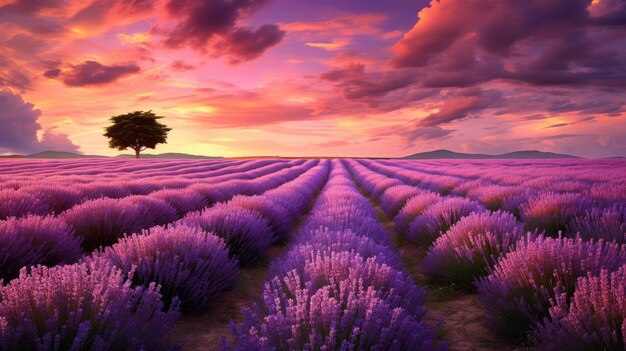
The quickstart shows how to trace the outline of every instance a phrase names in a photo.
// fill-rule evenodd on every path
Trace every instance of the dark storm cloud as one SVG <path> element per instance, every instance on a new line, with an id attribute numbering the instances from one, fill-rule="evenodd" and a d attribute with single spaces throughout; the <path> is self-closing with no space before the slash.
<path id="1" fill-rule="evenodd" d="M 605 0 L 592 5 L 591 0 L 534 0 L 528 1 L 506 0 L 447 0 L 433 3 L 420 12 L 420 20 L 395 46 L 395 56 L 392 63 L 395 67 L 415 67 L 427 69 L 426 86 L 453 86 L 475 84 L 495 79 L 505 79 L 537 85 L 567 85 L 626 86 L 626 34 L 625 19 L 626 7 L 623 0 Z"/>
<path id="2" fill-rule="evenodd" d="M 241 18 L 251 15 L 268 2 L 264 0 L 170 0 L 166 7 L 169 16 L 175 19 L 176 23 L 174 27 L 165 33 L 165 46 L 171 48 L 190 47 L 199 51 L 208 52 L 213 56 L 228 56 L 231 63 L 238 63 L 255 59 L 261 55 L 269 48 L 276 45 L 284 38 L 285 34 L 276 24 L 266 24 L 255 30 L 247 27 L 239 27 L 237 23 Z"/>
<path id="3" fill-rule="evenodd" d="M 120 64 L 107 66 L 95 61 L 85 61 L 84 63 L 76 65 L 70 65 L 68 70 L 62 70 L 58 68 L 48 70 L 44 72 L 44 77 L 59 79 L 66 85 L 73 87 L 92 86 L 102 85 L 111 83 L 124 76 L 140 72 L 140 68 L 136 63 Z"/>

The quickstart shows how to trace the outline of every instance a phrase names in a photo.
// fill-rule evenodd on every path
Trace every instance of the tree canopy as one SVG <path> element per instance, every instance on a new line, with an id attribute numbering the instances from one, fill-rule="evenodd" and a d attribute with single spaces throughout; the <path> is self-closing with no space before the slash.
<path id="1" fill-rule="evenodd" d="M 154 150 L 157 144 L 166 143 L 167 135 L 171 129 L 157 120 L 165 117 L 155 115 L 152 111 L 135 111 L 136 112 L 111 117 L 110 120 L 113 124 L 105 129 L 104 135 L 109 139 L 109 147 L 114 149 L 123 150 L 130 148 L 134 150 L 136 158 L 140 158 L 140 152 L 149 148 Z"/>

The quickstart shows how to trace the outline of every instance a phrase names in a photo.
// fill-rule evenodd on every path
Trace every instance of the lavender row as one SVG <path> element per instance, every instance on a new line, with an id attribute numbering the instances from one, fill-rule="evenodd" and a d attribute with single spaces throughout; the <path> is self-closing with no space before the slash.
<path id="1" fill-rule="evenodd" d="M 190 186 L 199 187 L 213 185 L 220 183 L 250 180 L 271 173 L 277 172 L 300 165 L 305 161 L 297 161 L 293 163 L 280 163 L 267 165 L 262 167 L 194 181 L 187 179 L 170 178 L 166 181 L 146 179 L 141 181 L 125 182 L 118 181 L 94 182 L 69 188 L 63 184 L 56 184 L 47 179 L 44 186 L 39 179 L 31 185 L 21 187 L 17 190 L 11 189 L 0 190 L 0 220 L 12 216 L 18 217 L 30 214 L 43 215 L 53 213 L 59 213 L 85 201 L 91 199 L 96 199 L 101 197 L 120 198 L 133 195 L 145 195 L 158 190 L 169 188 L 182 188 Z"/>
<path id="2" fill-rule="evenodd" d="M 200 227 L 192 227 L 181 222 L 165 227 L 157 227 L 125 238 L 118 243 L 76 264 L 50 268 L 37 266 L 28 271 L 23 269 L 19 278 L 0 288 L 0 349 L 5 350 L 28 349 L 115 349 L 136 350 L 157 348 L 161 338 L 173 324 L 179 313 L 179 309 L 201 309 L 223 291 L 232 288 L 238 276 L 237 262 L 227 241 L 214 231 L 208 232 Z M 232 211 L 243 210 L 257 215 L 272 234 L 271 238 L 283 237 L 290 223 L 280 222 L 284 213 L 296 214 L 300 211 L 305 211 L 315 192 L 321 188 L 328 174 L 328 162 L 322 162 L 303 175 L 261 195 L 248 197 L 241 196 L 221 205 L 219 210 Z M 231 220 L 231 227 L 221 226 L 235 236 L 242 226 Z M 271 210 L 264 208 L 268 203 L 273 206 Z M 269 239 L 260 237 L 256 240 Z"/>
<path id="3" fill-rule="evenodd" d="M 264 257 L 270 245 L 282 240 L 287 240 L 295 220 L 310 204 L 313 196 L 322 186 L 328 174 L 328 162 L 322 162 L 304 174 L 293 180 L 257 196 L 237 196 L 233 199 L 201 211 L 190 213 L 182 219 L 166 227 L 158 227 L 124 238 L 117 243 L 93 254 L 87 261 L 99 263 L 104 261 L 117 267 L 137 285 L 146 287 L 153 283 L 159 284 L 165 303 L 169 304 L 175 299 L 180 299 L 183 310 L 202 310 L 218 296 L 235 285 L 238 275 L 238 265 L 249 265 Z M 285 216 L 289 211 L 286 206 L 290 206 L 291 215 Z"/>
<path id="4" fill-rule="evenodd" d="M 393 173 L 397 167 L 385 167 L 370 161 L 362 161 L 363 164 L 390 178 L 386 184 L 390 182 L 402 184 L 409 184 L 441 193 L 447 193 L 466 196 L 479 202 L 492 211 L 504 210 L 513 214 L 524 223 L 527 230 L 543 232 L 550 236 L 562 235 L 572 237 L 580 236 L 588 240 L 595 239 L 602 239 L 608 241 L 626 242 L 626 203 L 624 199 L 612 201 L 606 201 L 602 198 L 593 198 L 575 193 L 547 191 L 540 191 L 523 186 L 507 187 L 496 185 L 482 185 L 474 181 L 446 186 L 440 184 L 447 182 L 444 177 L 434 175 L 420 180 L 416 180 L 412 171 L 406 170 L 397 173 Z M 402 194 L 390 199 L 392 205 L 401 206 L 404 199 L 408 196 L 406 190 L 394 189 Z M 439 185 L 433 188 L 432 183 L 437 181 Z M 386 209 L 385 203 L 380 203 Z"/>
<path id="5" fill-rule="evenodd" d="M 385 165 L 412 170 L 421 174 L 450 177 L 462 180 L 468 187 L 461 187 L 454 190 L 460 192 L 479 186 L 498 185 L 506 187 L 515 187 L 543 192 L 550 191 L 559 193 L 566 192 L 580 192 L 596 200 L 604 201 L 613 199 L 623 201 L 626 190 L 626 183 L 621 175 L 626 171 L 626 163 L 620 160 L 552 160 L 548 162 L 539 160 L 527 161 L 460 161 L 430 161 L 380 161 Z M 596 170 L 602 168 L 602 173 Z"/>
<path id="6" fill-rule="evenodd" d="M 424 313 L 421 304 L 425 292 L 416 287 L 408 274 L 401 269 L 398 258 L 390 247 L 386 231 L 375 221 L 375 212 L 367 200 L 358 191 L 339 161 L 334 161 L 329 181 L 317 200 L 313 210 L 301 229 L 298 238 L 286 255 L 272 263 L 269 270 L 270 279 L 264 285 L 263 300 L 251 309 L 243 309 L 245 320 L 239 327 L 232 324 L 236 339 L 233 345 L 224 345 L 225 350 L 382 350 L 433 350 L 441 347 L 434 341 L 433 333 L 421 319 Z"/>
<path id="7" fill-rule="evenodd" d="M 428 252 L 423 263 L 425 275 L 435 282 L 451 284 L 470 291 L 475 290 L 475 281 L 487 275 L 500 258 L 512 249 L 514 245 L 525 233 L 523 224 L 519 223 L 513 215 L 507 212 L 490 212 L 470 200 L 458 197 L 443 197 L 430 191 L 407 185 L 399 185 L 385 176 L 374 172 L 355 161 L 346 161 L 358 183 L 379 202 L 388 215 L 394 217 L 395 230 L 406 239 L 428 247 Z"/>
<path id="8" fill-rule="evenodd" d="M 16 277 L 21 268 L 41 264 L 52 266 L 57 264 L 74 262 L 85 252 L 89 252 L 99 247 L 113 244 L 125 234 L 136 233 L 148 228 L 174 222 L 188 213 L 200 210 L 221 201 L 225 201 L 239 194 L 252 195 L 261 193 L 297 178 L 316 164 L 317 160 L 311 160 L 300 166 L 285 169 L 273 174 L 264 175 L 254 180 L 225 182 L 215 186 L 195 185 L 185 189 L 172 189 L 159 191 L 143 196 L 131 196 L 120 199 L 103 198 L 85 202 L 61 213 L 58 217 L 46 216 L 30 216 L 20 219 L 11 218 L 0 223 L 0 279 L 10 280 Z"/>
<path id="9" fill-rule="evenodd" d="M 479 201 L 492 210 L 504 209 L 521 217 L 525 209 L 519 207 L 526 202 L 540 202 L 554 198 L 575 196 L 579 198 L 569 211 L 576 210 L 577 203 L 584 202 L 591 203 L 593 207 L 610 210 L 616 206 L 620 208 L 626 207 L 626 180 L 621 176 L 626 170 L 626 163 L 618 160 L 587 160 L 571 161 L 559 160 L 546 164 L 539 161 L 527 162 L 515 162 L 509 161 L 473 163 L 460 161 L 455 161 L 452 166 L 444 162 L 440 165 L 402 161 L 374 163 L 378 170 L 390 176 L 394 173 L 411 178 L 414 183 L 424 187 L 431 187 L 431 190 L 463 196 Z M 579 217 L 590 210 L 589 206 L 576 213 Z M 567 230 L 566 223 L 559 229 Z M 597 172 L 599 166 L 603 171 Z M 427 168 L 434 168 L 428 172 Z"/>
<path id="10" fill-rule="evenodd" d="M 344 161 L 355 178 L 356 182 L 376 201 L 380 203 L 386 214 L 393 218 L 396 232 L 407 240 L 429 247 L 444 233 L 462 218 L 473 213 L 479 213 L 487 210 L 479 203 L 460 197 L 445 197 L 429 190 L 407 184 L 400 180 L 373 171 L 357 161 L 351 160 Z"/>
<path id="11" fill-rule="evenodd" d="M 614 273 L 626 264 L 626 252 L 620 243 L 599 241 L 585 241 L 583 237 L 574 238 L 548 238 L 536 232 L 526 233 L 523 225 L 509 212 L 473 212 L 462 218 L 441 235 L 430 248 L 422 264 L 426 275 L 435 281 L 454 284 L 469 290 L 478 289 L 479 297 L 487 311 L 489 326 L 498 333 L 523 343 L 531 342 L 546 350 L 566 349 L 590 350 L 595 349 L 622 350 L 624 346 L 625 304 L 619 302 L 619 298 L 625 295 L 620 273 Z M 356 162 L 347 162 L 366 190 L 379 195 L 378 199 L 388 212 L 398 207 L 389 205 L 407 198 L 412 189 L 381 177 Z M 432 196 L 418 195 L 406 201 L 408 206 L 418 207 L 433 200 Z M 615 238 L 623 233 L 623 217 L 614 216 L 611 220 L 615 225 Z M 558 193 L 552 204 L 558 206 L 560 198 L 571 204 L 582 199 Z M 610 312 L 593 308 L 609 306 L 610 301 L 615 301 L 616 308 Z M 549 228 L 549 224 L 559 221 L 548 221 L 532 227 Z M 588 284 L 598 285 L 603 282 L 602 287 L 592 291 Z M 576 298 L 596 305 L 576 303 Z M 595 228 L 608 228 L 595 222 Z M 550 202 L 544 199 L 545 206 L 549 207 Z M 582 224 L 580 218 L 574 220 Z"/>

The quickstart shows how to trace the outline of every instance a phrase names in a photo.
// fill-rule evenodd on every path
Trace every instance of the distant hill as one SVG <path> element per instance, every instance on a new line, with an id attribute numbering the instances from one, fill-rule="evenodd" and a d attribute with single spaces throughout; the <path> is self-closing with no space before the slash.
<path id="1" fill-rule="evenodd" d="M 181 153 L 164 153 L 162 154 L 141 154 L 141 158 L 149 158 L 154 159 L 152 158 L 163 159 L 220 159 L 224 157 L 207 156 L 201 155 L 196 155 Z M 136 155 L 126 154 L 122 154 L 115 157 L 124 158 L 134 158 Z"/>
<path id="2" fill-rule="evenodd" d="M 402 159 L 543 159 L 566 158 L 579 158 L 579 157 L 570 155 L 547 152 L 543 152 L 535 150 L 530 150 L 518 151 L 504 154 L 494 155 L 480 154 L 460 153 L 447 150 L 435 150 L 427 152 L 418 153 L 404 157 Z"/>

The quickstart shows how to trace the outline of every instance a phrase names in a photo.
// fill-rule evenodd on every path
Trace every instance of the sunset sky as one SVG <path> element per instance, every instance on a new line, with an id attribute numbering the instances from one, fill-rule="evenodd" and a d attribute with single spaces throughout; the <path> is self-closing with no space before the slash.
<path id="1" fill-rule="evenodd" d="M 626 1 L 619 0 L 300 0 L 0 0 L 0 154 L 61 150 L 114 156 L 102 134 L 110 116 L 145 109 L 166 117 L 163 122 L 173 129 L 166 145 L 159 146 L 156 151 L 228 156 L 263 155 L 298 156 L 399 156 L 441 148 L 462 152 L 499 153 L 528 149 L 567 153 L 588 157 L 626 156 Z"/>

